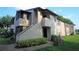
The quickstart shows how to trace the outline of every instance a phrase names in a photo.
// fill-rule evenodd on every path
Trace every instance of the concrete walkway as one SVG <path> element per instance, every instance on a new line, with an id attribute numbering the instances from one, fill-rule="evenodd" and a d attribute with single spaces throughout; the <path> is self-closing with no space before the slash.
<path id="1" fill-rule="evenodd" d="M 50 46 L 54 45 L 52 44 L 54 43 L 49 41 L 47 44 L 43 44 L 38 46 L 29 47 L 25 48 L 15 48 L 15 44 L 5 45 L 0 45 L 0 51 L 32 51 L 43 48 Z"/>

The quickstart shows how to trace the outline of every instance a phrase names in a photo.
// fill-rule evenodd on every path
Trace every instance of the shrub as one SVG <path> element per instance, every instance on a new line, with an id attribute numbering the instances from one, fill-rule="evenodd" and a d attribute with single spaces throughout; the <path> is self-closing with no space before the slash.
<path id="1" fill-rule="evenodd" d="M 6 32 L 5 31 L 4 35 L 6 38 L 10 37 L 14 35 L 14 33 L 10 31 Z"/>
<path id="2" fill-rule="evenodd" d="M 0 28 L 0 34 L 2 32 L 6 32 L 8 30 L 6 29 Z"/>
<path id="3" fill-rule="evenodd" d="M 62 45 L 63 45 L 63 38 L 60 36 L 52 35 L 51 38 L 52 42 L 53 41 L 55 46 Z"/>
<path id="4" fill-rule="evenodd" d="M 15 34 L 11 31 L 7 31 L 6 29 L 0 29 L 0 36 L 6 38 L 8 38 L 14 35 Z"/>
<path id="5" fill-rule="evenodd" d="M 39 45 L 47 43 L 47 39 L 45 38 L 35 38 L 37 39 L 32 39 L 20 40 L 15 43 L 17 43 L 17 47 L 20 47 L 18 48 L 23 47 L 29 47 Z"/>

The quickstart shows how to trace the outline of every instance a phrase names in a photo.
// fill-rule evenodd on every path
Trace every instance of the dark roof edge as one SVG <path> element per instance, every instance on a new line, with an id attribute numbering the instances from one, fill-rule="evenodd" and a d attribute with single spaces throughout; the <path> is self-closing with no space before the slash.
<path id="1" fill-rule="evenodd" d="M 30 14 L 31 14 L 31 13 L 24 10 L 17 10 L 17 12 L 24 12 Z"/>
<path id="2" fill-rule="evenodd" d="M 33 8 L 25 10 L 26 11 L 36 9 L 43 9 L 40 7 L 35 7 L 37 8 Z"/>
<path id="3" fill-rule="evenodd" d="M 26 11 L 31 10 L 35 9 L 33 10 L 37 9 L 40 10 L 38 9 L 42 10 L 45 10 L 56 16 L 58 16 L 58 14 L 54 13 L 55 12 L 48 10 L 50 9 L 44 9 L 40 7 L 35 7 L 37 8 L 34 8 L 26 10 Z"/>
<path id="4" fill-rule="evenodd" d="M 50 9 L 45 9 L 46 11 L 51 12 L 49 13 L 56 15 L 54 16 L 58 16 L 59 15 L 54 12 L 49 10 Z"/>
<path id="5" fill-rule="evenodd" d="M 45 10 L 56 16 L 58 16 L 58 14 L 54 13 L 55 12 L 48 10 L 50 9 L 44 9 L 40 7 L 35 7 L 37 8 L 33 8 L 25 10 L 17 10 L 20 11 L 25 11 L 32 10 L 35 9 L 33 10 L 39 9 L 37 10 L 41 9 L 39 10 Z M 28 11 L 27 13 L 29 13 Z"/>

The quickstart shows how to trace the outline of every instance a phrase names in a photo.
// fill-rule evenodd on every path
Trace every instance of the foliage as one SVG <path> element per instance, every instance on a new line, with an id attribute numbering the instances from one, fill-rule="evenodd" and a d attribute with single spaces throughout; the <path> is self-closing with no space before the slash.
<path id="1" fill-rule="evenodd" d="M 11 32 L 5 32 L 4 35 L 6 38 L 10 37 L 15 33 Z"/>
<path id="2" fill-rule="evenodd" d="M 0 19 L 0 28 L 3 28 L 3 25 Z"/>
<path id="3" fill-rule="evenodd" d="M 27 47 L 39 45 L 47 43 L 47 39 L 45 38 L 37 38 L 35 39 L 29 39 L 17 41 L 17 47 Z"/>
<path id="4" fill-rule="evenodd" d="M 72 24 L 74 23 L 69 19 L 65 18 L 62 16 L 58 16 L 58 20 L 59 20 L 65 23 Z"/>
<path id="5" fill-rule="evenodd" d="M 5 44 L 11 44 L 15 43 L 15 40 L 12 32 L 6 32 L 6 30 L 2 28 L 0 31 L 3 33 L 0 33 L 0 44 L 4 45 Z"/>
<path id="6" fill-rule="evenodd" d="M 9 38 L 6 38 L 0 37 L 0 44 L 7 44 L 9 42 Z"/>
<path id="7" fill-rule="evenodd" d="M 79 51 L 79 35 L 72 35 L 70 36 L 65 36 L 64 39 L 64 45 L 60 46 L 52 46 L 41 49 L 38 50 L 43 51 Z"/>
<path id="8" fill-rule="evenodd" d="M 2 29 L 4 28 L 0 29 L 0 36 L 6 38 L 8 38 L 14 35 L 15 34 L 11 31 L 7 31 L 7 29 Z"/>
<path id="9" fill-rule="evenodd" d="M 15 41 L 10 39 L 10 38 L 11 37 L 7 38 L 0 36 L 0 45 L 12 44 L 16 42 Z"/>
<path id="10" fill-rule="evenodd" d="M 51 39 L 53 42 L 55 46 L 62 45 L 63 45 L 63 41 L 64 41 L 62 37 L 61 36 L 53 35 L 52 34 Z"/>
<path id="11" fill-rule="evenodd" d="M 8 15 L 6 16 L 2 16 L 4 17 L 0 18 L 0 26 L 1 28 L 5 27 L 9 27 L 10 26 L 12 17 Z"/>
<path id="12" fill-rule="evenodd" d="M 79 29 L 77 29 L 75 30 L 76 34 L 79 34 Z"/>
<path id="13" fill-rule="evenodd" d="M 2 32 L 6 32 L 8 30 L 1 28 L 0 30 L 0 34 Z"/>
<path id="14" fill-rule="evenodd" d="M 10 26 L 12 17 L 8 15 L 6 16 L 4 16 L 0 18 L 0 35 L 6 37 L 10 37 L 12 34 L 12 32 L 8 32 L 8 27 Z"/>

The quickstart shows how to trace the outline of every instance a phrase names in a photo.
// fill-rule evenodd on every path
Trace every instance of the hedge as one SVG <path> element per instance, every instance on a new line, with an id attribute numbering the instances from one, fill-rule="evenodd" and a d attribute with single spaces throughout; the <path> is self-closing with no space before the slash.
<path id="1" fill-rule="evenodd" d="M 21 48 L 22 47 L 28 47 L 35 46 L 47 43 L 47 39 L 45 38 L 35 38 L 37 39 L 32 39 L 20 40 L 16 42 L 17 46 L 17 47 Z"/>

